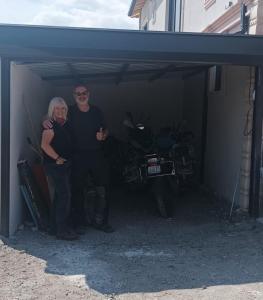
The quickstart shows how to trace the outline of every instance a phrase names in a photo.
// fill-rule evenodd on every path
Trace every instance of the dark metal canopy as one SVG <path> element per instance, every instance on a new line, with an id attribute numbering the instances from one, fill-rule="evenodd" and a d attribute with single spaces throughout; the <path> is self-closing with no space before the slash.
<path id="1" fill-rule="evenodd" d="M 85 61 L 90 60 L 131 62 L 129 61 L 160 62 L 179 62 L 213 64 L 223 64 L 256 65 L 263 64 L 263 36 L 251 36 L 212 34 L 181 33 L 121 30 L 68 28 L 60 27 L 5 25 L 0 25 L 0 56 L 25 60 L 68 61 Z"/>

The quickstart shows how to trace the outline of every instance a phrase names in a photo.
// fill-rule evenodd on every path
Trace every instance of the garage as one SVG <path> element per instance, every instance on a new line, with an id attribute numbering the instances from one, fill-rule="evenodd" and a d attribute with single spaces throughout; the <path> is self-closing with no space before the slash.
<path id="1" fill-rule="evenodd" d="M 26 159 L 32 162 L 37 158 L 26 142 L 28 135 L 36 146 L 39 142 L 41 129 L 40 123 L 47 110 L 48 103 L 53 96 L 61 96 L 69 103 L 73 103 L 72 88 L 78 84 L 87 84 L 91 91 L 91 102 L 102 108 L 111 134 L 121 140 L 124 138 L 123 121 L 126 111 L 132 112 L 138 124 L 144 120 L 155 134 L 163 127 L 175 125 L 185 122 L 194 135 L 194 144 L 197 160 L 196 181 L 214 195 L 218 201 L 227 202 L 230 206 L 234 196 L 235 205 L 257 218 L 260 214 L 260 182 L 262 123 L 262 84 L 260 80 L 261 66 L 263 60 L 262 45 L 261 37 L 149 32 L 115 30 L 82 29 L 19 26 L 0 26 L 1 84 L 1 233 L 7 236 L 15 232 L 19 224 L 23 221 L 25 208 L 20 194 L 17 162 L 21 159 Z"/>

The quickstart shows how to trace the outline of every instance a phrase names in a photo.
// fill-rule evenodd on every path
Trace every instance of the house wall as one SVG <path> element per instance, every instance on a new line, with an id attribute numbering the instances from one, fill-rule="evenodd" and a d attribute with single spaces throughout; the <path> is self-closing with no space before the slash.
<path id="1" fill-rule="evenodd" d="M 233 0 L 231 6 L 228 0 L 222 0 L 218 1 L 214 0 L 199 1 L 193 0 L 182 0 L 181 17 L 181 31 L 186 32 L 206 32 L 229 33 L 234 33 L 240 31 L 241 27 L 241 4 L 246 3 L 250 19 L 249 30 L 249 34 L 263 34 L 263 2 L 256 0 Z M 169 9 L 168 0 L 147 0 L 141 12 L 140 21 L 140 29 L 144 29 L 145 24 L 148 22 L 148 30 L 166 31 L 168 27 L 168 19 Z M 208 4 L 204 5 L 206 1 Z"/>
<path id="2" fill-rule="evenodd" d="M 205 8 L 205 1 L 185 0 L 183 1 L 182 16 L 182 31 L 187 32 L 206 32 L 229 33 L 234 33 L 240 31 L 241 27 L 241 6 L 243 2 L 247 6 L 247 10 L 250 18 L 249 31 L 250 34 L 258 34 L 258 26 L 262 28 L 261 24 L 263 16 L 260 7 L 262 8 L 262 1 L 252 0 L 233 0 L 231 7 L 228 0 L 215 1 L 211 0 L 206 1 L 211 4 L 208 8 Z"/>
<path id="3" fill-rule="evenodd" d="M 148 30 L 159 31 L 163 31 L 167 30 L 167 1 L 169 0 L 147 0 L 141 12 L 140 23 L 140 29 L 144 29 L 145 25 L 148 24 Z"/>
<path id="4" fill-rule="evenodd" d="M 183 17 L 182 24 L 182 31 L 189 32 L 202 32 L 207 26 L 211 24 L 223 14 L 228 10 L 232 8 L 228 6 L 229 0 L 211 1 L 206 1 L 213 3 L 210 7 L 206 9 L 204 5 L 205 1 L 185 0 L 183 2 L 183 9 L 182 13 Z M 232 0 L 233 4 L 232 6 L 238 3 L 238 0 Z"/>
<path id="5" fill-rule="evenodd" d="M 242 178 L 242 161 L 244 142 L 248 139 L 244 134 L 247 120 L 246 116 L 250 108 L 249 102 L 250 98 L 249 90 L 250 74 L 248 67 L 243 67 L 225 66 L 223 73 L 223 86 L 221 92 L 210 92 L 208 102 L 207 140 L 205 162 L 205 183 L 215 194 L 219 198 L 231 201 L 237 184 L 237 190 L 235 203 L 240 205 L 244 209 L 248 209 L 248 197 L 240 196 L 240 184 L 245 185 Z"/>
<path id="6" fill-rule="evenodd" d="M 251 28 L 253 25 L 253 28 L 256 34 L 261 35 L 263 35 L 263 1 L 258 1 L 257 6 L 256 5 L 253 9 L 253 18 L 251 24 Z"/>
<path id="7" fill-rule="evenodd" d="M 41 128 L 40 124 L 44 114 L 46 113 L 48 103 L 52 94 L 52 87 L 30 71 L 24 66 L 19 66 L 12 63 L 11 70 L 11 113 L 10 154 L 10 234 L 14 233 L 23 218 L 24 203 L 19 188 L 19 177 L 17 169 L 17 162 L 21 159 L 28 159 L 30 162 L 34 160 L 35 156 L 27 144 L 26 137 L 30 137 L 33 142 L 39 144 L 40 138 L 40 132 Z M 31 124 L 31 119 L 34 129 L 33 131 Z"/>
<path id="8" fill-rule="evenodd" d="M 130 111 L 134 114 L 135 121 L 140 123 L 146 120 L 146 125 L 148 125 L 156 132 L 158 132 L 159 128 L 165 126 L 169 126 L 182 120 L 183 81 L 180 79 L 174 78 L 176 79 L 163 79 L 150 83 L 147 81 L 138 81 L 122 83 L 117 86 L 114 84 L 98 84 L 90 85 L 91 93 L 91 97 L 90 102 L 95 104 L 103 110 L 110 132 L 114 135 L 120 138 L 125 138 L 125 131 L 122 124 L 125 116 L 125 112 Z M 67 102 L 73 102 L 72 95 L 72 87 L 58 87 L 55 94 L 63 96 Z"/>

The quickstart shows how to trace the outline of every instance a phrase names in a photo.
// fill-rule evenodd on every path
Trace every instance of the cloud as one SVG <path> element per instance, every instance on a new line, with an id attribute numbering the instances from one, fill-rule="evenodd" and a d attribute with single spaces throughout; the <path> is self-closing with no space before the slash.
<path id="1" fill-rule="evenodd" d="M 131 29 L 138 29 L 138 20 L 133 20 L 127 16 L 128 11 L 131 0 L 111 0 L 110 2 L 103 0 L 65 0 L 45 1 L 43 0 L 39 2 L 42 5 L 30 24 L 63 26 L 82 27 L 110 28 Z"/>

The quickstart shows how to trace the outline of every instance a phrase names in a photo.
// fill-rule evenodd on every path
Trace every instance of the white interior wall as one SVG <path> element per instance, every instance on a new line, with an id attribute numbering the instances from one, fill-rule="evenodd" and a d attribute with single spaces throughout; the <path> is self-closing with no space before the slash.
<path id="1" fill-rule="evenodd" d="M 47 111 L 47 106 L 51 96 L 53 94 L 51 85 L 43 81 L 24 66 L 19 66 L 12 63 L 11 70 L 11 110 L 10 153 L 10 230 L 10 234 L 14 233 L 18 226 L 21 222 L 23 217 L 23 211 L 24 205 L 19 188 L 19 177 L 17 169 L 17 162 L 21 159 L 27 159 L 31 162 L 35 157 L 32 151 L 27 144 L 26 137 L 29 136 L 34 143 L 39 142 L 40 138 L 41 123 L 43 116 Z M 30 120 L 32 118 L 34 129 L 33 131 Z M 31 113 L 29 118 L 28 110 Z"/>
<path id="2" fill-rule="evenodd" d="M 243 133 L 246 122 L 246 115 L 249 108 L 249 91 L 251 83 L 249 76 L 250 72 L 247 67 L 230 67 L 224 67 L 223 75 L 222 90 L 219 92 L 209 92 L 208 97 L 207 147 L 205 157 L 205 183 L 208 188 L 218 196 L 218 199 L 223 198 L 224 200 L 231 201 L 237 183 L 237 190 L 235 198 L 235 203 L 243 209 L 248 209 L 249 197 L 244 198 L 244 194 L 240 199 L 240 191 L 245 190 L 248 194 L 248 183 L 242 179 L 242 173 L 246 173 L 249 179 L 249 171 L 247 165 L 250 161 L 250 153 L 247 148 L 246 144 L 249 137 L 245 137 Z M 200 74 L 186 80 L 184 84 L 183 119 L 187 121 L 189 129 L 193 130 L 196 137 L 195 142 L 195 147 L 197 154 L 197 158 L 200 163 L 201 156 L 202 121 L 204 94 L 204 74 Z M 242 153 L 244 146 L 246 150 L 245 162 Z M 251 128 L 251 117 L 249 120 L 249 128 Z M 245 169 L 240 172 L 241 168 Z"/>
<path id="3" fill-rule="evenodd" d="M 182 120 L 183 81 L 177 77 L 173 79 L 166 79 L 158 80 L 152 83 L 145 81 L 130 82 L 122 83 L 118 86 L 114 84 L 104 84 L 90 85 L 91 93 L 90 102 L 101 108 L 104 113 L 110 132 L 114 135 L 120 138 L 124 138 L 124 129 L 122 125 L 125 116 L 125 112 L 130 111 L 134 114 L 135 121 L 140 122 L 149 116 L 149 120 L 145 123 L 149 125 L 156 133 L 160 127 L 171 125 Z M 56 90 L 56 95 L 61 96 L 69 103 L 73 102 L 72 95 L 72 87 L 58 87 Z M 144 114 L 143 118 L 139 117 Z"/>
<path id="4" fill-rule="evenodd" d="M 209 93 L 208 106 L 207 141 L 205 160 L 205 182 L 210 189 L 220 198 L 231 201 L 235 190 L 236 183 L 239 183 L 239 172 L 241 164 L 242 149 L 244 138 L 243 133 L 246 121 L 246 114 L 249 108 L 248 104 L 249 90 L 248 85 L 249 69 L 246 67 L 225 66 L 223 70 L 223 86 L 222 91 Z M 239 198 L 239 184 L 238 186 L 235 203 L 240 205 Z M 246 207 L 249 203 L 243 204 Z"/>

